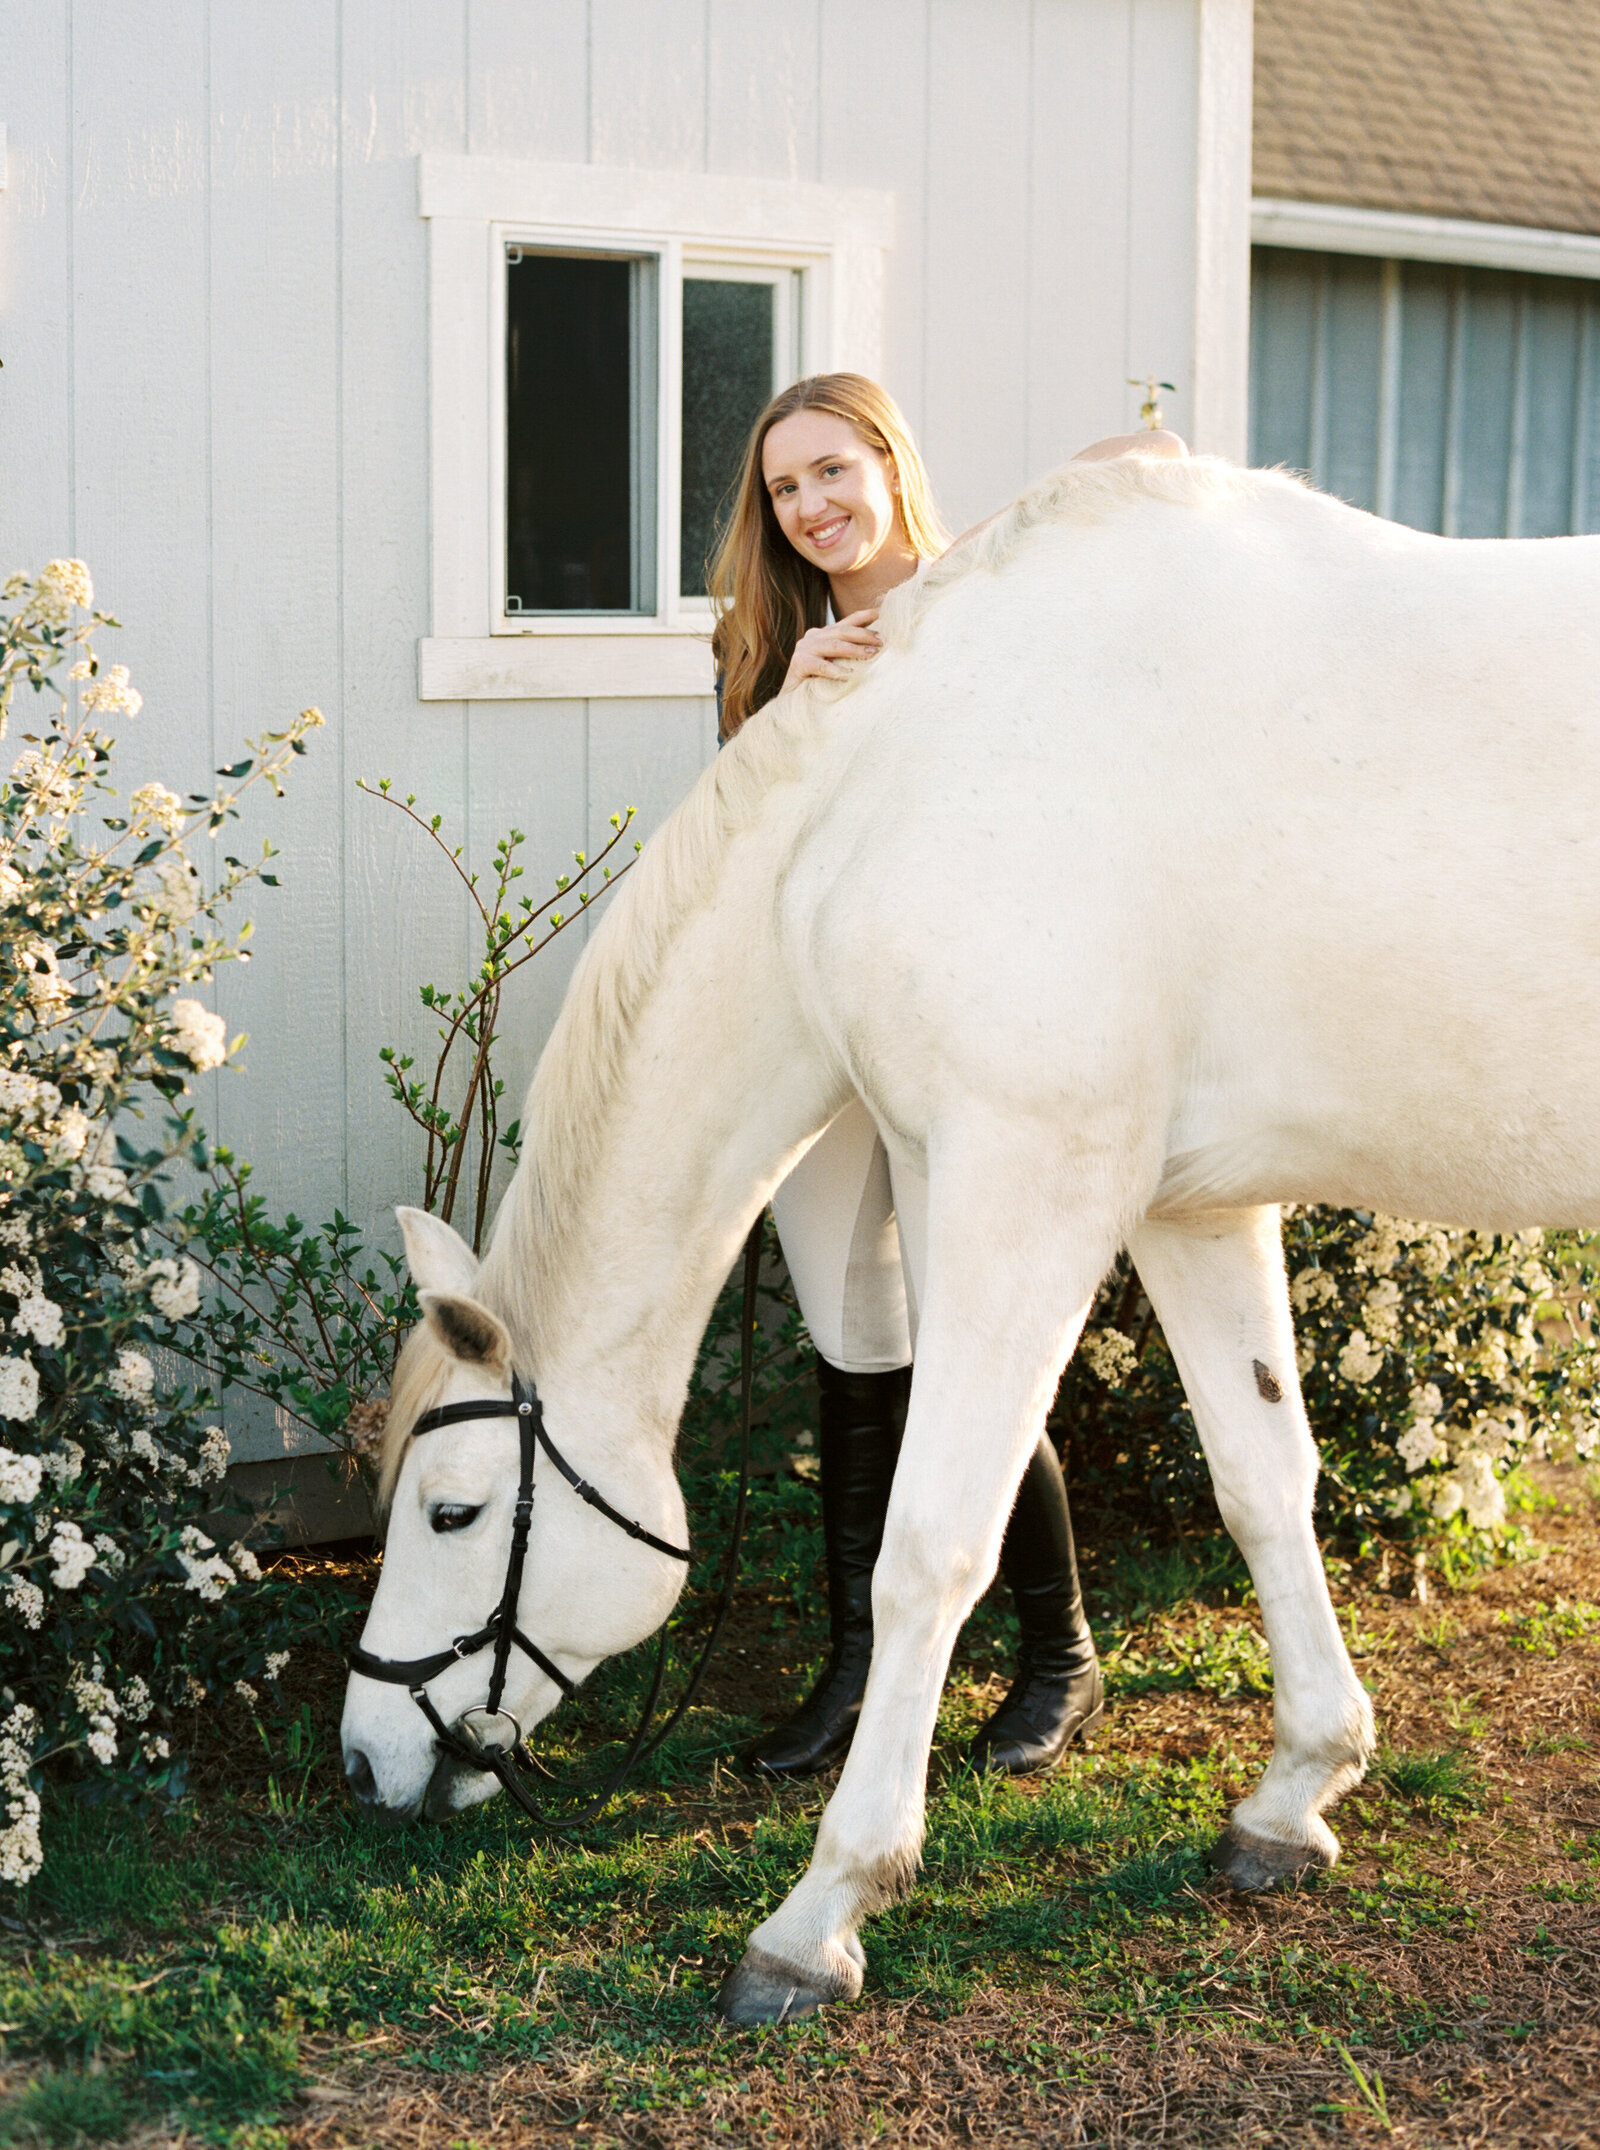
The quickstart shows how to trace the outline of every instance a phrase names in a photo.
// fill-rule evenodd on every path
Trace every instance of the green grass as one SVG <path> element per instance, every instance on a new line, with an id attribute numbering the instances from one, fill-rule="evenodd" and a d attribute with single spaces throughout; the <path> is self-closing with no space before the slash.
<path id="1" fill-rule="evenodd" d="M 1555 1658 L 1566 1643 L 1586 1638 L 1600 1626 L 1600 1605 L 1558 1596 L 1550 1604 L 1531 1607 L 1521 1612 L 1508 1611 L 1499 1616 L 1501 1623 L 1509 1629 L 1508 1639 L 1513 1646 L 1528 1653 Z"/>
<path id="2" fill-rule="evenodd" d="M 175 2110 L 210 2141 L 266 2140 L 240 2132 L 280 2114 L 302 2078 L 307 2041 L 358 2043 L 381 2026 L 399 2026 L 415 2043 L 417 2064 L 447 2070 L 545 2054 L 579 2036 L 606 2054 L 614 2098 L 641 2107 L 694 2100 L 697 2084 L 748 2068 L 751 2043 L 713 2031 L 707 2004 L 750 1929 L 791 1887 L 808 1855 L 820 1799 L 773 1801 L 740 1839 L 675 1814 L 671 1795 L 641 1792 L 579 1845 L 544 1845 L 501 1801 L 430 1832 L 382 1833 L 330 1798 L 304 1803 L 291 1823 L 260 1798 L 150 1826 L 118 1808 L 52 1804 L 48 1874 L 30 1891 L 29 1917 L 69 1943 L 11 1950 L 0 1963 L 0 2007 L 13 2045 L 52 2066 L 0 2119 L 0 2142 L 116 2141 L 136 2113 Z M 1201 1849 L 1223 1816 L 1227 1756 L 1184 1764 L 1110 1763 L 1084 1755 L 1035 1796 L 957 1768 L 932 1799 L 922 1885 L 868 1932 L 873 1994 L 956 2010 L 981 1989 L 1068 1985 L 1091 2018 L 1129 2025 L 1199 2021 L 1229 1996 L 1288 1997 L 1283 2029 L 1345 2035 L 1405 2008 L 1332 1962 L 1265 1949 L 1233 1965 L 1222 1909 L 1205 1893 Z M 826 2020 L 760 2037 L 835 2049 Z M 715 1720 L 697 1721 L 688 1742 L 714 1745 Z"/>
<path id="3" fill-rule="evenodd" d="M 156 1818 L 52 1795 L 44 1820 L 49 1862 L 0 1944 L 0 2023 L 9 2056 L 41 2071 L 0 2110 L 0 2145 L 119 2143 L 147 2116 L 175 2115 L 201 2141 L 272 2150 L 298 2085 L 360 2059 L 382 2033 L 387 2064 L 448 2073 L 521 2060 L 558 2068 L 575 2052 L 591 2057 L 615 2108 L 691 2107 L 714 2092 L 850 2067 L 863 2029 L 846 2013 L 744 2037 L 714 2024 L 710 2002 L 750 1931 L 792 1888 L 809 1855 L 826 1786 L 759 1798 L 728 1766 L 750 1723 L 699 1708 L 613 1811 L 576 1841 L 544 1840 L 502 1799 L 434 1828 L 389 1834 L 364 1821 L 342 1797 L 333 1711 L 296 1702 L 222 1791 Z M 1482 1804 L 1480 1781 L 1462 1752 L 1386 1754 L 1377 1773 L 1386 1789 L 1350 1799 L 1339 1824 L 1354 1859 L 1363 1843 L 1382 1861 L 1381 1885 L 1339 1872 L 1315 1890 L 1316 1936 L 1241 1912 L 1209 1881 L 1203 1852 L 1259 1763 L 1248 1713 L 1211 1716 L 1215 1745 L 1192 1759 L 1079 1751 L 1041 1787 L 976 1776 L 958 1757 L 1010 1638 L 1009 1614 L 993 1601 L 981 1608 L 941 1715 L 920 1883 L 865 1931 L 871 2001 L 949 2017 L 983 1996 L 1069 1998 L 1088 2033 L 1235 2035 L 1363 2053 L 1377 2034 L 1410 2051 L 1440 2031 L 1425 1981 L 1383 1978 L 1342 1951 L 1344 1940 L 1421 1950 L 1470 1931 L 1477 1913 L 1426 1867 L 1444 1815 Z M 1178 1691 L 1253 1706 L 1263 1732 L 1271 1668 L 1232 1551 L 1204 1546 L 1122 1553 L 1100 1570 L 1092 1600 L 1114 1696 Z M 791 1636 L 783 1661 L 798 1668 L 820 1643 L 814 1492 L 779 1479 L 758 1487 L 751 1565 L 757 1621 Z M 552 1760 L 571 1765 L 620 1728 L 648 1673 L 643 1652 L 600 1674 L 552 1727 Z M 1092 2050 L 1007 2060 L 1048 2087 L 1094 2067 Z M 1514 1628 L 1510 1640 L 1534 1649 L 1569 1615 L 1560 1601 Z"/>
<path id="4" fill-rule="evenodd" d="M 95 2072 L 71 2068 L 47 2070 L 0 2114 L 0 2143 L 7 2146 L 58 2145 L 74 2150 L 76 2145 L 108 2142 L 125 2133 L 140 2119 L 142 2102 L 124 2080 L 103 2070 Z"/>
<path id="5" fill-rule="evenodd" d="M 1404 1799 L 1440 1809 L 1452 1807 L 1474 1808 L 1482 1804 L 1484 1787 L 1471 1757 L 1457 1748 L 1433 1751 L 1384 1752 L 1378 1759 L 1372 1774 Z"/>

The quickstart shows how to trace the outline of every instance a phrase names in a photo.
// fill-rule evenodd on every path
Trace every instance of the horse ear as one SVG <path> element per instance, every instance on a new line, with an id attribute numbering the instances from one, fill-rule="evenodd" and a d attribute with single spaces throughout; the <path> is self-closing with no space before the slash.
<path id="1" fill-rule="evenodd" d="M 469 1297 L 424 1289 L 418 1296 L 426 1323 L 446 1349 L 460 1361 L 484 1367 L 487 1372 L 509 1376 L 513 1351 L 507 1329 L 491 1311 Z"/>
<path id="2" fill-rule="evenodd" d="M 419 1208 L 404 1206 L 396 1208 L 396 1216 L 401 1228 L 408 1267 L 419 1290 L 463 1294 L 471 1291 L 479 1266 L 476 1256 L 462 1239 L 449 1225 Z"/>

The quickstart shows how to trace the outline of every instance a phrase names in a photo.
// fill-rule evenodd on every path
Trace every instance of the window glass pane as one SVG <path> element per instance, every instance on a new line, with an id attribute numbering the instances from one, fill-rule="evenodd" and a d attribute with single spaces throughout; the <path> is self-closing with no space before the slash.
<path id="1" fill-rule="evenodd" d="M 776 289 L 771 283 L 688 277 L 683 284 L 682 414 L 682 510 L 680 540 L 680 595 L 694 596 L 706 593 L 706 564 L 720 533 L 720 524 L 751 427 L 773 392 Z"/>
<path id="2" fill-rule="evenodd" d="M 507 613 L 654 609 L 648 566 L 652 450 L 645 439 L 654 372 L 643 262 L 526 253 L 508 261 L 507 364 Z"/>

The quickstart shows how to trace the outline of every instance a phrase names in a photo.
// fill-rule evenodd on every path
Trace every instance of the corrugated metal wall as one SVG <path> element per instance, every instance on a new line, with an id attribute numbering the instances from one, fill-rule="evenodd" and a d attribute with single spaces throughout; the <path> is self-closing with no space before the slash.
<path id="1" fill-rule="evenodd" d="M 1318 485 L 1362 507 L 1426 530 L 1462 537 L 1538 537 L 1600 530 L 1600 282 L 1258 246 L 1252 278 L 1251 460 L 1306 471 Z"/>

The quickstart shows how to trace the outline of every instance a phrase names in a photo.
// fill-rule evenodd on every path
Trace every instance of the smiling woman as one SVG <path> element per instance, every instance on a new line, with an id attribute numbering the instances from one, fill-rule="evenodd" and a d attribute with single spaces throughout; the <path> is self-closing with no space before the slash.
<path id="1" fill-rule="evenodd" d="M 771 400 L 753 428 L 736 491 L 734 511 L 708 580 L 719 617 L 715 640 L 724 735 L 730 737 L 755 710 L 803 676 L 843 677 L 838 664 L 872 655 L 878 646 L 871 619 L 856 618 L 950 545 L 915 441 L 891 395 L 861 374 L 838 373 L 802 379 Z"/>
<path id="2" fill-rule="evenodd" d="M 853 1740 L 873 1651 L 873 1582 L 896 1468 L 917 1324 L 916 1241 L 926 1206 L 926 1181 L 903 1161 L 893 1167 L 876 1123 L 858 1096 L 847 1103 L 773 1194 L 773 1213 L 802 1311 L 817 1351 L 822 1505 L 832 1648 L 821 1678 L 799 1710 L 749 1751 L 747 1763 L 764 1776 L 805 1776 L 835 1764 Z M 842 372 L 800 380 L 768 403 L 750 436 L 729 528 L 713 571 L 724 736 L 732 735 L 757 708 L 807 679 L 847 680 L 878 652 L 881 602 L 950 546 L 915 442 L 891 395 L 867 377 Z M 1023 1633 L 1016 1681 L 971 1748 L 977 1766 L 1020 1775 L 1050 1769 L 1103 1712 L 1101 1679 L 1082 1602 L 1062 1467 L 1047 1439 L 1028 1463 L 1001 1558 Z"/>

